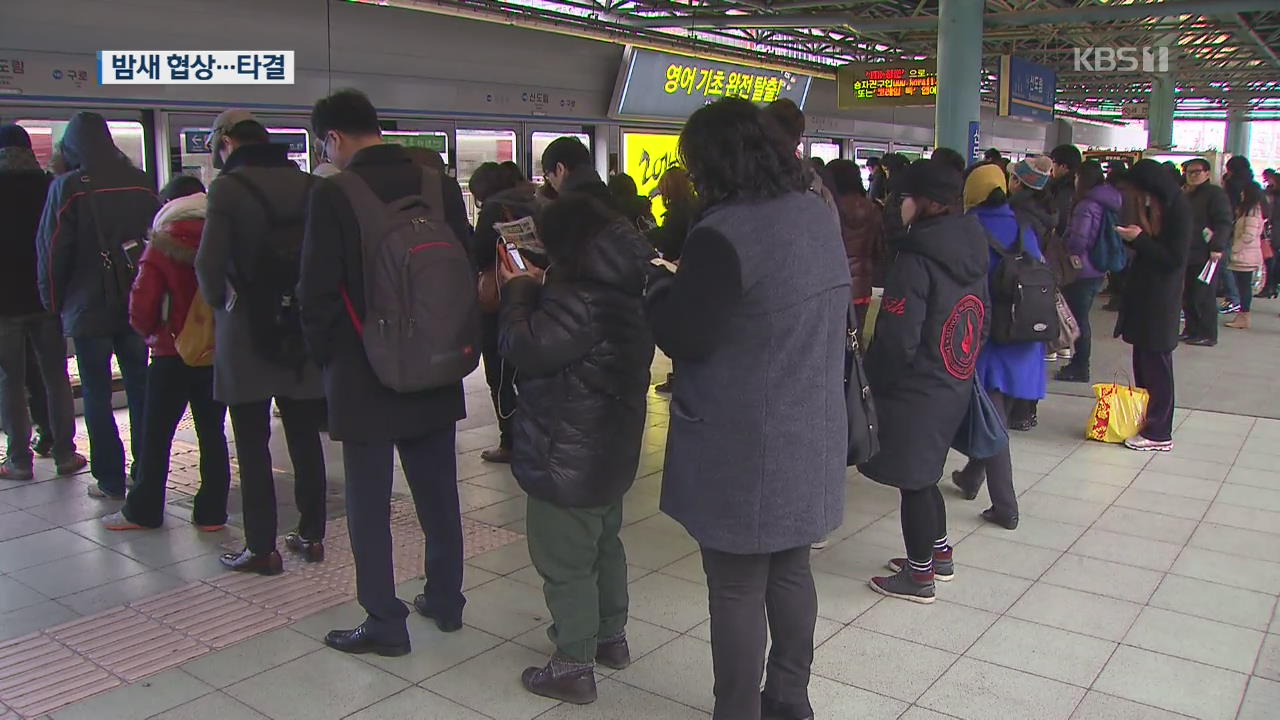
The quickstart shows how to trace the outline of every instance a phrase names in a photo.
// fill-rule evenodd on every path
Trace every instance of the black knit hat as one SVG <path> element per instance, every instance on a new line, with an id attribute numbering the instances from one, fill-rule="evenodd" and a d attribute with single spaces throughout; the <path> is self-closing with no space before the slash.
<path id="1" fill-rule="evenodd" d="M 902 172 L 900 181 L 897 185 L 897 190 L 904 196 L 927 198 L 943 205 L 954 204 L 960 200 L 963 189 L 962 175 L 949 163 L 940 159 L 920 159 L 912 163 Z"/>
<path id="2" fill-rule="evenodd" d="M 20 126 L 15 124 L 9 124 L 5 125 L 0 125 L 0 148 L 17 147 L 28 149 L 32 148 L 31 140 L 26 130 Z"/>

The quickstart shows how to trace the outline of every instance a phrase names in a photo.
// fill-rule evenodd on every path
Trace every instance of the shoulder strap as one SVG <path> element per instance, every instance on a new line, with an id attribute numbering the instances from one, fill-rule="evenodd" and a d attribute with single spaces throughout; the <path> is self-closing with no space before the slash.
<path id="1" fill-rule="evenodd" d="M 109 258 L 111 249 L 107 242 L 100 220 L 100 216 L 98 212 L 96 196 L 93 189 L 90 175 L 81 175 L 79 179 L 85 188 L 86 200 L 89 208 L 90 220 L 94 228 L 95 235 L 99 244 L 100 251 L 104 258 Z"/>
<path id="2" fill-rule="evenodd" d="M 430 215 L 433 220 L 443 224 L 445 220 L 443 186 L 443 180 L 441 175 L 438 171 L 428 168 L 422 168 L 422 198 L 428 209 Z"/>
<path id="3" fill-rule="evenodd" d="M 998 255 L 1003 258 L 1010 257 L 1011 253 L 995 239 L 991 233 L 984 228 L 984 232 L 986 236 L 988 246 Z"/>
<path id="4" fill-rule="evenodd" d="M 234 179 L 250 194 L 263 210 L 270 225 L 274 226 L 280 224 L 279 219 L 270 201 L 262 190 L 256 185 L 243 175 L 233 171 L 229 173 L 224 173 L 225 177 Z"/>

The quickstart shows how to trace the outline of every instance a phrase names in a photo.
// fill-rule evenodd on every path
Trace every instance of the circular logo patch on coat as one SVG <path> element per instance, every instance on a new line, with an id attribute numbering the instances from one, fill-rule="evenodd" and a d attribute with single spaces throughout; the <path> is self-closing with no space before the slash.
<path id="1" fill-rule="evenodd" d="M 941 355 L 947 372 L 958 380 L 967 380 L 975 376 L 976 362 L 981 344 L 981 336 L 985 314 L 984 304 L 977 296 L 970 294 L 960 299 L 952 309 L 942 328 L 940 347 Z"/>

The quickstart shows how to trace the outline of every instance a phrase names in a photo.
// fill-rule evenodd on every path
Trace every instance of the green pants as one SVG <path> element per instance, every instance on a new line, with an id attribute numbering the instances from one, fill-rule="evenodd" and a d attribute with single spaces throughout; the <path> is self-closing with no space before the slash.
<path id="1" fill-rule="evenodd" d="M 625 630 L 628 608 L 627 569 L 625 553 L 619 534 L 623 517 L 621 500 L 610 506 L 591 508 L 568 508 L 529 497 L 527 513 L 527 539 L 532 562 L 543 580 L 545 600 L 554 621 L 547 634 L 562 656 L 580 663 L 594 663 L 597 640 L 615 637 Z"/>

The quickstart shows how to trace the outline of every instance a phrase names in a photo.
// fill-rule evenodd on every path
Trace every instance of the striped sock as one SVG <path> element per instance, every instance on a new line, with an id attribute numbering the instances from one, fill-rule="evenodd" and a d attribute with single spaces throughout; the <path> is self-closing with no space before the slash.
<path id="1" fill-rule="evenodd" d="M 927 574 L 933 572 L 933 561 L 931 556 L 926 562 L 919 562 L 909 559 L 909 565 L 910 569 L 913 574 Z"/>
<path id="2" fill-rule="evenodd" d="M 935 541 L 933 547 L 933 552 L 936 554 L 943 554 L 951 550 L 948 537 L 945 534 L 943 537 Z"/>

